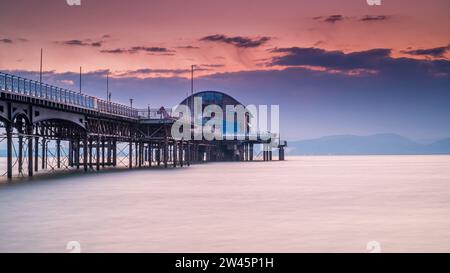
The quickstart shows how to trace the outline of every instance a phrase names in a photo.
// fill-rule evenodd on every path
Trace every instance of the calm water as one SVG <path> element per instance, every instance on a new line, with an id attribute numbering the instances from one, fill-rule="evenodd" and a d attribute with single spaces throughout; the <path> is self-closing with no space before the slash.
<path id="1" fill-rule="evenodd" d="M 366 247 L 369 241 L 379 241 L 383 252 L 450 251 L 450 156 L 375 156 L 371 157 L 297 157 L 285 162 L 218 163 L 173 170 L 144 170 L 61 177 L 56 179 L 17 183 L 11 186 L 0 186 L 0 252 L 67 252 L 66 245 L 68 241 L 79 241 L 83 252 L 263 252 L 367 252 Z"/>

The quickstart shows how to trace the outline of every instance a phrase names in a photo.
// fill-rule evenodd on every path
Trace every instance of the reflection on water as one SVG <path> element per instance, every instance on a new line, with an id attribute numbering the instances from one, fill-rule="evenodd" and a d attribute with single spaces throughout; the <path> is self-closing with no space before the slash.
<path id="1" fill-rule="evenodd" d="M 0 186 L 0 251 L 65 252 L 67 243 L 73 241 L 79 242 L 83 252 L 107 251 L 150 252 L 366 252 L 367 242 L 380 242 L 383 252 L 450 251 L 450 156 L 374 156 L 370 157 L 297 157 L 285 162 L 217 163 L 172 170 L 143 170 L 67 176 L 49 180 L 43 179 Z"/>

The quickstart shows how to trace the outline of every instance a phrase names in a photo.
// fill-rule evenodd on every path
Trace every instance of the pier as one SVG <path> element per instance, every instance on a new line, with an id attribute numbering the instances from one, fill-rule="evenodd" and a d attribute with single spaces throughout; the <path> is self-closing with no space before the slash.
<path id="1" fill-rule="evenodd" d="M 0 174 L 10 180 L 16 177 L 32 177 L 35 173 L 71 169 L 80 169 L 86 171 L 99 171 L 105 168 L 145 168 L 151 167 L 172 168 L 189 166 L 194 163 L 217 161 L 249 161 L 260 160 L 269 161 L 273 160 L 273 149 L 279 149 L 279 159 L 283 161 L 286 142 L 279 142 L 274 147 L 272 139 L 250 138 L 217 141 L 176 139 L 171 134 L 171 126 L 180 118 L 168 108 L 162 107 L 155 109 L 140 109 L 69 90 L 13 75 L 0 72 L 0 125 L 2 129 L 0 144 L 6 145 L 6 170 L 0 170 Z M 240 103 L 226 94 L 215 91 L 207 91 L 197 93 L 185 99 L 181 104 L 189 105 L 189 101 L 198 96 L 207 97 L 206 103 L 218 103 L 217 99 L 235 105 Z M 255 145 L 263 146 L 258 155 L 255 151 Z"/>

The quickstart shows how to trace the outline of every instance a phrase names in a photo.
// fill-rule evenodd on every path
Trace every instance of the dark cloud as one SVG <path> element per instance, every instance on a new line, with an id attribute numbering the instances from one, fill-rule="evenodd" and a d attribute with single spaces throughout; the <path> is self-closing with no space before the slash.
<path id="1" fill-rule="evenodd" d="M 356 18 L 347 17 L 343 15 L 337 14 L 333 15 L 325 16 L 319 16 L 313 17 L 313 19 L 322 22 L 334 24 L 334 23 L 343 21 L 349 19 L 354 19 Z M 359 19 L 359 21 L 364 22 L 369 22 L 384 21 L 390 19 L 390 16 L 384 15 L 367 15 Z"/>
<path id="2" fill-rule="evenodd" d="M 380 59 L 389 58 L 391 51 L 390 49 L 373 49 L 366 51 L 350 53 L 345 53 L 341 51 L 328 51 L 317 48 L 307 48 L 294 47 L 290 48 L 283 48 L 273 49 L 272 52 L 277 53 L 282 53 L 285 55 L 273 57 L 271 65 L 292 66 L 296 66 L 303 65 L 323 67 L 334 69 L 344 69 L 373 68 L 374 64 L 378 62 Z"/>
<path id="3" fill-rule="evenodd" d="M 192 72 L 190 68 L 182 69 L 162 69 L 142 68 L 144 69 L 131 70 L 115 73 L 116 76 L 123 77 L 132 77 L 140 75 L 148 75 L 152 74 L 165 75 L 170 75 L 179 76 L 183 74 L 187 74 Z M 204 64 L 196 66 L 195 71 L 211 71 L 213 67 L 214 68 L 220 67 L 223 65 L 215 64 Z"/>
<path id="4" fill-rule="evenodd" d="M 226 67 L 225 66 L 224 64 L 223 64 L 201 64 L 200 67 L 216 68 Z"/>
<path id="5" fill-rule="evenodd" d="M 411 77 L 415 74 L 419 79 L 425 75 L 442 76 L 446 76 L 450 75 L 450 61 L 442 60 L 420 60 L 408 58 L 395 58 L 391 57 L 391 49 L 373 49 L 365 51 L 346 53 L 339 51 L 328 51 L 317 48 L 304 48 L 294 47 L 292 48 L 282 48 L 271 50 L 275 53 L 280 53 L 283 55 L 273 57 L 269 65 L 287 66 L 291 67 L 296 66 L 309 66 L 325 68 L 325 70 L 348 72 L 352 70 L 362 70 L 384 74 L 394 74 L 398 76 L 402 75 L 406 77 Z"/>
<path id="6" fill-rule="evenodd" d="M 11 44 L 15 43 L 16 42 L 28 42 L 28 40 L 24 38 L 19 38 L 15 39 L 11 38 L 0 38 L 0 43 Z"/>
<path id="7" fill-rule="evenodd" d="M 142 52 L 153 53 L 172 53 L 175 51 L 162 47 L 149 47 L 141 46 L 137 46 L 129 49 L 129 52 L 132 53 Z"/>
<path id="8" fill-rule="evenodd" d="M 102 50 L 99 52 L 103 53 L 119 54 L 129 53 L 128 52 L 128 50 L 127 49 L 117 48 L 118 49 Z"/>
<path id="9" fill-rule="evenodd" d="M 8 38 L 2 38 L 4 39 L 0 39 L 0 41 L 1 43 L 12 44 L 13 42 L 14 41 Z"/>
<path id="10" fill-rule="evenodd" d="M 102 42 L 94 42 L 90 44 L 92 45 L 90 46 L 95 47 L 101 47 L 102 46 Z"/>
<path id="11" fill-rule="evenodd" d="M 54 43 L 67 46 L 75 46 L 94 47 L 102 47 L 104 44 L 106 39 L 108 39 L 112 37 L 108 34 L 104 34 L 101 38 L 91 39 L 90 38 L 86 39 L 75 39 L 63 41 L 57 41 Z"/>
<path id="12" fill-rule="evenodd" d="M 174 50 L 171 50 L 167 48 L 161 47 L 153 47 L 137 46 L 133 46 L 135 47 L 127 48 L 121 48 L 106 50 L 101 50 L 100 52 L 104 53 L 121 54 L 133 54 L 141 52 L 144 52 L 149 54 L 162 55 L 173 56 L 175 52 Z"/>
<path id="13" fill-rule="evenodd" d="M 344 17 L 341 15 L 331 15 L 327 17 L 324 20 L 324 22 L 331 23 L 333 23 L 344 20 Z"/>
<path id="14" fill-rule="evenodd" d="M 185 46 L 180 46 L 176 48 L 183 49 L 200 49 L 200 47 L 189 45 Z"/>
<path id="15" fill-rule="evenodd" d="M 375 15 L 377 16 L 371 15 L 366 15 L 366 16 L 360 19 L 360 21 L 367 22 L 382 21 L 386 21 L 384 20 L 390 19 L 390 16 L 382 15 Z"/>
<path id="16" fill-rule="evenodd" d="M 268 42 L 271 38 L 269 37 L 263 37 L 254 39 L 246 37 L 238 36 L 229 37 L 225 35 L 217 34 L 216 35 L 212 35 L 201 38 L 200 41 L 215 42 L 219 42 L 233 45 L 239 48 L 255 48 L 263 45 Z"/>
<path id="17" fill-rule="evenodd" d="M 78 46 L 95 47 L 100 47 L 103 45 L 103 41 L 93 41 L 89 39 L 83 40 L 73 39 L 75 40 L 59 41 L 55 43 L 68 46 Z"/>
<path id="18" fill-rule="evenodd" d="M 314 20 L 316 20 L 327 23 L 333 23 L 333 24 L 337 22 L 342 21 L 347 18 L 342 15 L 330 15 L 328 16 L 321 16 L 313 17 Z"/>
<path id="19" fill-rule="evenodd" d="M 446 46 L 433 48 L 425 49 L 408 50 L 402 51 L 402 53 L 411 55 L 422 56 L 430 56 L 436 58 L 443 58 L 447 52 L 448 51 L 450 51 L 450 45 Z"/>

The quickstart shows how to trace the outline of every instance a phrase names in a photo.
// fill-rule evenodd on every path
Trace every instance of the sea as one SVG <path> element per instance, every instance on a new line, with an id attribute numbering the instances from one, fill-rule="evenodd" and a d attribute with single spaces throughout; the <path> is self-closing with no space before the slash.
<path id="1" fill-rule="evenodd" d="M 108 170 L 98 173 L 68 173 L 35 176 L 32 180 L 22 179 L 7 183 L 3 179 L 0 186 L 0 252 L 50 252 L 63 253 L 75 251 L 82 252 L 190 252 L 194 253 L 203 252 L 287 252 L 291 253 L 314 252 L 349 252 L 356 253 L 379 252 L 450 252 L 450 156 L 289 156 L 286 161 L 210 163 L 170 169 Z M 2 157 L 0 164 L 2 174 L 6 163 Z"/>

